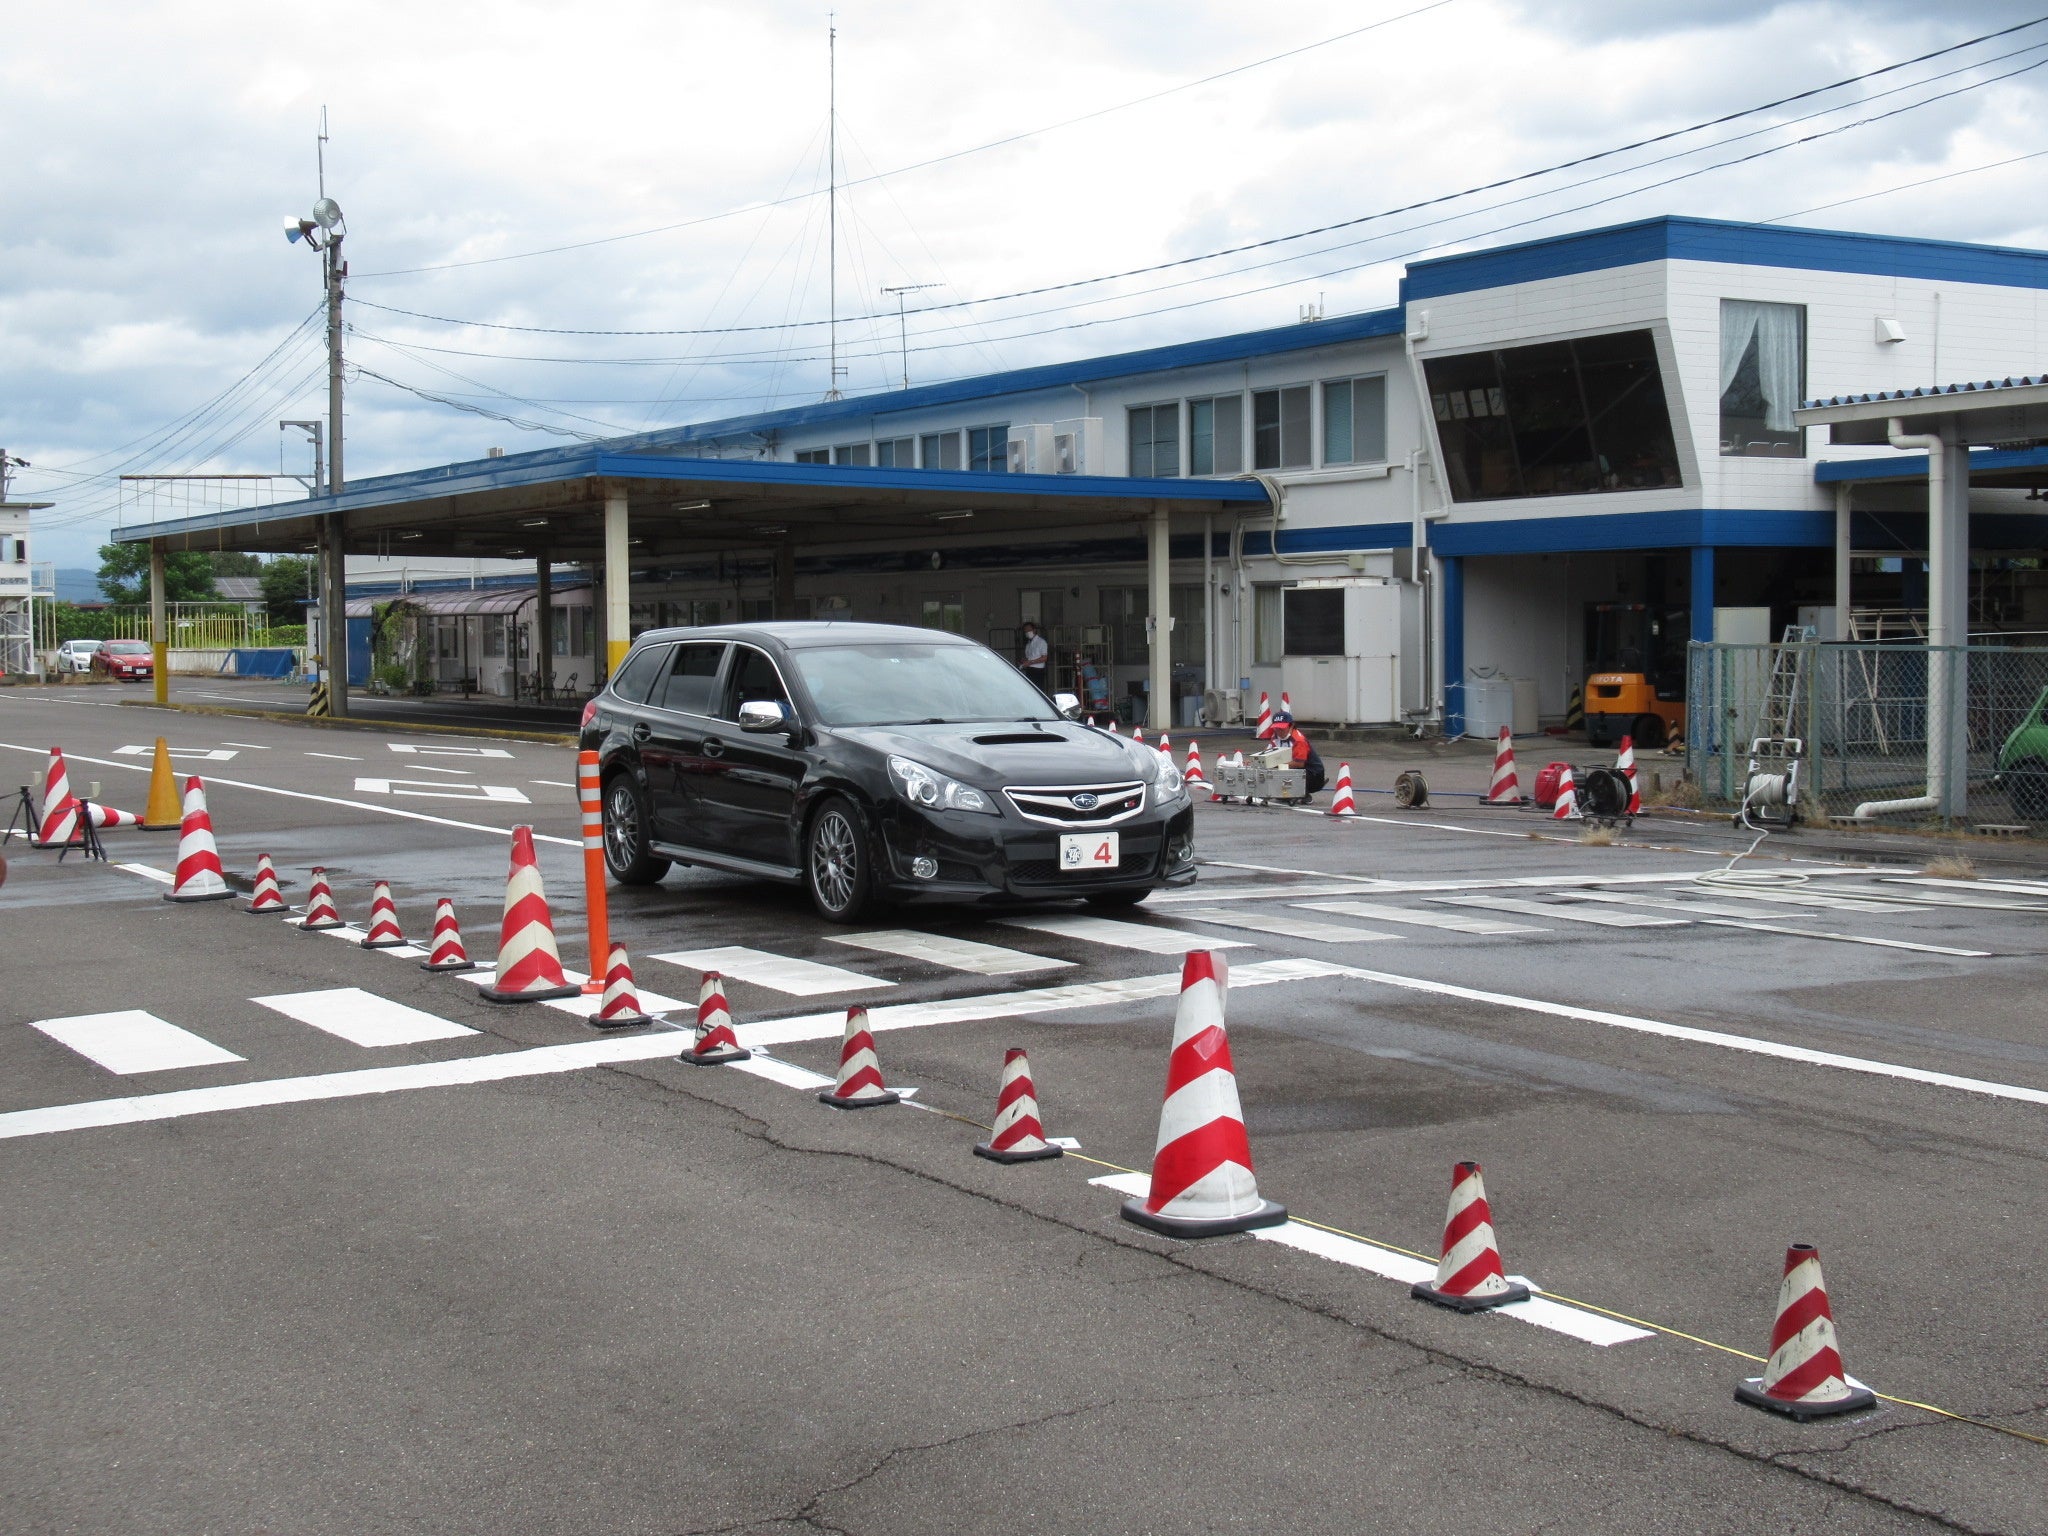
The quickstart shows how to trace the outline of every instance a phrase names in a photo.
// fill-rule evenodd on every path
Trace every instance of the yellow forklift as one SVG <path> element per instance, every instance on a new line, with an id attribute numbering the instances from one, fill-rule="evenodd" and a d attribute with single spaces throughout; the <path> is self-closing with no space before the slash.
<path id="1" fill-rule="evenodd" d="M 1632 736 L 1637 749 L 1655 750 L 1684 735 L 1686 716 L 1686 668 L 1691 616 L 1688 608 L 1624 602 L 1598 602 L 1585 605 L 1585 653 L 1588 668 L 1582 695 L 1587 741 L 1596 746 L 1616 745 L 1624 734 Z"/>

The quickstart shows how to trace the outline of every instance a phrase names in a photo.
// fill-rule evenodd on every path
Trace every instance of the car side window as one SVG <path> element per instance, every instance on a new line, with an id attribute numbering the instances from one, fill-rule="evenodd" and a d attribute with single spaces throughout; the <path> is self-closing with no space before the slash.
<path id="1" fill-rule="evenodd" d="M 789 695 L 773 662 L 766 654 L 747 646 L 736 647 L 720 715 L 726 720 L 736 721 L 742 703 L 762 701 L 781 703 L 787 711 L 791 709 Z"/>
<path id="2" fill-rule="evenodd" d="M 685 643 L 677 646 L 663 684 L 650 701 L 669 711 L 707 716 L 713 713 L 717 679 L 726 649 L 724 643 Z"/>
<path id="3" fill-rule="evenodd" d="M 672 646 L 652 645 L 635 652 L 622 663 L 612 683 L 612 693 L 621 700 L 630 703 L 646 703 L 652 686 L 663 678 Z"/>

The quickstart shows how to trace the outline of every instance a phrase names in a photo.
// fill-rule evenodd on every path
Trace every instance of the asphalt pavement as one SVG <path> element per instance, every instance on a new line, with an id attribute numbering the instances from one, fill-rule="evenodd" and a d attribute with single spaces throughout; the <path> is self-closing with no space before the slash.
<path id="1" fill-rule="evenodd" d="M 2030 848 L 1987 853 L 1977 879 L 1935 872 L 1914 839 L 1753 838 L 1704 819 L 1648 817 L 1603 846 L 1532 812 L 1478 807 L 1483 761 L 1447 755 L 1439 801 L 1412 813 L 1366 794 L 1353 821 L 1277 807 L 1200 806 L 1201 881 L 1126 911 L 892 912 L 849 930 L 818 922 L 799 894 L 697 869 L 608 899 L 651 1009 L 687 1019 L 703 969 L 721 969 L 750 1065 L 686 1066 L 676 1026 L 598 1033 L 586 1004 L 493 1006 L 473 983 L 228 903 L 164 903 L 175 836 L 113 831 L 104 866 L 11 845 L 0 902 L 0 1104 L 8 1401 L 0 1467 L 12 1528 L 32 1532 L 854 1532 L 2048 1530 L 2048 1380 L 2038 1322 L 2048 1045 L 2039 1005 L 2048 879 Z M 565 962 L 587 969 L 573 753 L 545 743 L 182 715 L 121 704 L 134 690 L 0 692 L 0 789 L 64 748 L 73 784 L 139 810 L 157 734 L 204 783 L 224 865 L 240 885 L 267 851 L 293 904 L 321 864 L 359 937 L 373 880 L 390 881 L 408 938 L 424 940 L 436 896 L 454 899 L 472 955 L 492 956 L 512 826 L 532 825 Z M 1153 1149 L 1182 952 L 1228 958 L 1230 1039 L 1261 1190 L 1295 1218 L 1260 1235 L 1173 1241 L 1117 1215 Z M 1800 1425 L 1733 1400 L 1768 1344 L 1786 1244 L 1819 1245 L 1849 1372 L 1886 1396 L 1872 1412 Z M 1525 1306 L 1467 1317 L 1411 1300 L 1407 1281 L 1434 1262 L 1454 1161 L 1483 1162 L 1505 1266 L 1540 1289 Z M 1049 1133 L 1078 1143 L 1063 1159 L 1004 1168 L 975 1157 L 1006 1047 L 1027 1046 Z M 870 1007 L 884 1075 L 907 1103 L 848 1115 L 816 1103 L 853 1001 Z"/>

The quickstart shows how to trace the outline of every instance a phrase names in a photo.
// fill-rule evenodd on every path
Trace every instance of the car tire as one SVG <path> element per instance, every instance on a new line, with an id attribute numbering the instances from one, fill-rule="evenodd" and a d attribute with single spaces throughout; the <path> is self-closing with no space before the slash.
<path id="1" fill-rule="evenodd" d="M 805 880 L 815 911 L 828 922 L 851 923 L 859 920 L 871 906 L 873 885 L 870 840 L 860 812 L 845 796 L 835 795 L 826 798 L 809 820 L 803 846 Z"/>
<path id="2" fill-rule="evenodd" d="M 1111 892 L 1089 895 L 1083 899 L 1089 905 L 1109 908 L 1134 906 L 1143 902 L 1153 894 L 1150 888 L 1140 890 Z"/>
<path id="3" fill-rule="evenodd" d="M 2018 764 L 2005 775 L 2009 800 L 2015 814 L 2028 821 L 2048 820 L 2048 765 L 2035 758 L 2029 758 Z"/>
<path id="4" fill-rule="evenodd" d="M 649 849 L 650 819 L 645 794 L 630 772 L 618 772 L 604 785 L 603 840 L 605 861 L 614 881 L 622 885 L 651 885 L 659 882 L 671 869 L 671 861 L 652 855 Z"/>

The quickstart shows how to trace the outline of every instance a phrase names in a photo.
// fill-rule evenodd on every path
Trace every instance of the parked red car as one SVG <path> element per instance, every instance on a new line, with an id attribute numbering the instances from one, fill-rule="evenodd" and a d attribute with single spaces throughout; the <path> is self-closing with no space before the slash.
<path id="1" fill-rule="evenodd" d="M 153 654 L 149 643 L 133 640 L 112 640 L 107 642 L 94 654 L 91 664 L 93 671 L 124 681 L 153 679 Z"/>

